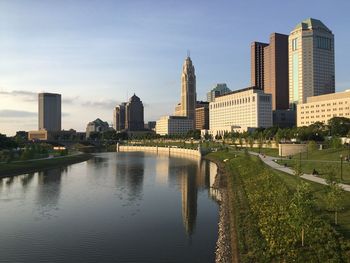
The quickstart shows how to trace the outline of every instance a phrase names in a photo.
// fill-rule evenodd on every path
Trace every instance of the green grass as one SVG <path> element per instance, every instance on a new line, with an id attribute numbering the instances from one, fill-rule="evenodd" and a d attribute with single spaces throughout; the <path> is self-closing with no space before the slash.
<path id="1" fill-rule="evenodd" d="M 329 148 L 331 149 L 315 150 L 310 150 L 307 152 L 301 154 L 302 159 L 313 160 L 319 160 L 336 161 L 340 161 L 340 154 L 344 157 L 350 155 L 349 149 L 345 148 L 337 149 Z M 295 154 L 297 155 L 292 156 L 292 159 L 299 159 L 299 154 Z"/>
<path id="2" fill-rule="evenodd" d="M 260 153 L 264 154 L 268 156 L 277 157 L 279 156 L 279 152 L 277 148 L 261 148 L 260 151 Z M 248 148 L 248 151 L 259 152 L 259 148 Z"/>
<path id="3" fill-rule="evenodd" d="M 80 154 L 78 155 L 66 156 L 58 158 L 47 159 L 32 161 L 14 162 L 12 163 L 0 164 L 0 177 L 4 177 L 12 175 L 15 175 L 43 170 L 50 168 L 62 166 L 80 162 L 85 161 L 91 158 L 91 154 Z"/>
<path id="4" fill-rule="evenodd" d="M 327 173 L 331 170 L 333 170 L 337 178 L 340 182 L 350 184 L 350 163 L 343 161 L 342 167 L 343 175 L 342 174 L 343 180 L 341 180 L 341 165 L 340 161 L 338 162 L 330 160 L 331 161 L 325 160 L 308 160 L 302 158 L 301 165 L 301 171 L 304 173 L 311 174 L 314 168 L 318 172 L 320 177 L 325 178 L 327 177 Z M 299 167 L 300 161 L 299 163 L 299 158 L 296 159 L 286 160 L 285 159 L 281 160 L 277 159 L 279 164 L 287 164 L 287 166 L 294 168 Z"/>
<path id="5" fill-rule="evenodd" d="M 242 262 L 262 261 L 262 258 L 254 258 L 253 254 L 260 255 L 260 252 L 255 250 L 258 248 L 264 250 L 266 244 L 259 233 L 257 229 L 258 222 L 252 216 L 252 212 L 248 210 L 250 205 L 246 197 L 251 189 L 247 188 L 244 182 L 249 182 L 249 180 L 256 180 L 255 177 L 259 177 L 259 171 L 266 170 L 271 174 L 275 175 L 288 189 L 290 193 L 290 199 L 296 188 L 305 179 L 277 171 L 267 166 L 256 157 L 249 157 L 242 153 L 237 155 L 229 152 L 217 152 L 209 154 L 210 158 L 218 160 L 222 162 L 225 159 L 230 159 L 224 165 L 225 169 L 228 173 L 229 179 L 232 183 L 228 185 L 233 189 L 234 194 L 232 204 L 236 214 L 237 224 L 237 233 L 239 246 Z M 314 213 L 323 220 L 332 226 L 348 240 L 350 240 L 350 193 L 346 191 L 343 203 L 344 208 L 339 215 L 339 226 L 333 226 L 334 214 L 327 211 L 325 203 L 325 198 L 327 187 L 323 185 L 307 181 L 312 191 L 315 201 L 316 208 Z M 252 173 L 243 177 L 241 176 L 247 171 L 247 167 Z M 304 252 L 308 253 L 307 248 Z M 273 190 L 273 184 L 271 189 Z"/>

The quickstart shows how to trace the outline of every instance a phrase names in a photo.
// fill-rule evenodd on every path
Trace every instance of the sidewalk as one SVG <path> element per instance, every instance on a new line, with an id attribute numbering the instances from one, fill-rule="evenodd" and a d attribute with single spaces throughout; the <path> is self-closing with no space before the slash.
<path id="1" fill-rule="evenodd" d="M 285 167 L 279 164 L 274 161 L 277 157 L 266 156 L 264 157 L 258 153 L 254 152 L 250 152 L 248 153 L 255 156 L 259 156 L 262 161 L 266 164 L 274 169 L 284 172 L 291 175 L 295 175 L 295 171 L 289 167 Z M 318 183 L 320 184 L 327 185 L 326 180 L 317 176 L 310 174 L 302 174 L 304 175 L 300 176 L 301 178 Z M 350 192 L 350 185 L 346 184 L 339 184 L 344 190 Z"/>

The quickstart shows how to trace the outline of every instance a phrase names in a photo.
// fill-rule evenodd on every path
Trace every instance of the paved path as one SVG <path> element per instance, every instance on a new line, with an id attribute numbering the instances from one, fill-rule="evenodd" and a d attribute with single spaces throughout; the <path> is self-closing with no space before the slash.
<path id="1" fill-rule="evenodd" d="M 248 152 L 252 155 L 259 156 L 262 161 L 266 164 L 274 169 L 284 172 L 288 174 L 295 175 L 295 171 L 289 167 L 285 167 L 273 161 L 279 158 L 275 157 L 267 156 L 264 157 L 258 153 L 254 152 Z M 326 180 L 317 176 L 310 174 L 303 174 L 301 177 L 307 180 L 311 181 L 325 185 L 327 185 Z M 350 192 L 350 185 L 346 184 L 339 184 L 344 190 Z"/>

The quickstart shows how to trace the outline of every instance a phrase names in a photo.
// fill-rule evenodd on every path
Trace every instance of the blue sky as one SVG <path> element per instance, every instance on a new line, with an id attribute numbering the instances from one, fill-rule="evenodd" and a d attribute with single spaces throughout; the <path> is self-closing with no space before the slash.
<path id="1" fill-rule="evenodd" d="M 145 120 L 156 120 L 162 115 L 171 114 L 180 97 L 180 86 L 181 68 L 188 49 L 196 69 L 198 99 L 204 99 L 207 91 L 217 82 L 226 82 L 232 90 L 250 86 L 250 43 L 255 40 L 267 42 L 271 32 L 276 32 L 289 34 L 295 25 L 304 19 L 310 17 L 320 19 L 335 33 L 336 73 L 336 91 L 350 88 L 350 76 L 348 72 L 350 61 L 349 47 L 350 5 L 347 0 L 329 1 L 274 1 L 270 0 L 258 1 L 219 0 L 215 1 L 200 0 L 194 1 L 172 0 L 86 0 L 82 1 L 76 0 L 0 0 L 0 133 L 13 134 L 17 130 L 28 130 L 37 129 L 37 92 L 54 92 L 61 93 L 63 97 L 63 129 L 73 128 L 80 131 L 85 129 L 87 123 L 99 117 L 112 123 L 113 106 L 129 97 L 135 92 L 145 104 Z"/>

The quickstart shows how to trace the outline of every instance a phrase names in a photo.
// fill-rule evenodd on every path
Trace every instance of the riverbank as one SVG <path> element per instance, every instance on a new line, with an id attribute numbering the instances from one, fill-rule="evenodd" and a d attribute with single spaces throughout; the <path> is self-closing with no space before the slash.
<path id="1" fill-rule="evenodd" d="M 307 224 L 303 225 L 307 242 L 303 247 L 301 243 L 299 222 L 296 218 L 297 214 L 293 214 L 292 202 L 296 197 L 296 190 L 305 185 L 305 180 L 273 170 L 265 165 L 258 158 L 242 153 L 238 154 L 227 152 L 210 153 L 207 158 L 217 163 L 227 179 L 229 202 L 230 207 L 225 209 L 230 216 L 231 247 L 232 257 L 237 252 L 237 259 L 241 262 L 284 261 L 317 262 L 328 261 L 347 262 L 350 257 L 350 248 L 347 223 L 348 219 L 349 207 L 346 202 L 340 216 L 339 226 L 332 223 L 332 213 L 325 208 L 326 186 L 313 183 L 308 183 L 309 190 L 313 200 L 313 207 L 308 210 L 310 217 L 306 220 Z M 233 248 L 236 239 L 237 249 Z"/>
<path id="2" fill-rule="evenodd" d="M 79 154 L 67 156 L 59 157 L 48 159 L 40 159 L 29 161 L 31 160 L 21 162 L 17 162 L 2 164 L 0 166 L 0 178 L 5 177 L 23 174 L 26 173 L 30 173 L 66 165 L 70 165 L 76 163 L 83 162 L 90 159 L 93 155 L 84 153 L 83 154 Z"/>
<path id="3" fill-rule="evenodd" d="M 216 164 L 218 169 L 216 179 L 213 187 L 219 190 L 221 197 L 219 212 L 218 235 L 217 247 L 216 252 L 216 263 L 223 263 L 230 262 L 234 263 L 239 262 L 237 241 L 236 226 L 236 221 L 234 216 L 234 212 L 231 205 L 234 199 L 232 189 L 231 187 L 228 187 L 228 175 L 224 168 L 223 163 L 217 159 L 209 155 L 202 157 Z"/>

